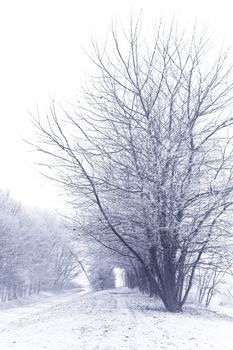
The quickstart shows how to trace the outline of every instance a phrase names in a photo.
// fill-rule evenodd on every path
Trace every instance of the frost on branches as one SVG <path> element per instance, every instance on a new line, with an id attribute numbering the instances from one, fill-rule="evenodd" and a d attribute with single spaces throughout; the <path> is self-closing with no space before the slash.
<path id="1" fill-rule="evenodd" d="M 212 254 L 221 253 L 221 248 L 233 236 L 230 232 L 233 182 L 232 173 L 232 141 L 229 130 L 233 122 L 230 107 L 232 96 L 231 68 L 228 63 L 227 55 L 222 53 L 214 61 L 208 60 L 207 51 L 208 41 L 194 32 L 189 36 L 179 32 L 174 24 L 170 29 L 161 24 L 152 35 L 144 35 L 141 23 L 132 21 L 127 34 L 113 27 L 106 45 L 102 48 L 93 42 L 90 57 L 97 71 L 84 90 L 84 95 L 75 111 L 68 107 L 57 111 L 56 104 L 52 103 L 49 116 L 44 120 L 38 117 L 34 122 L 41 135 L 41 142 L 36 147 L 47 155 L 48 165 L 55 165 L 52 176 L 61 183 L 72 198 L 80 233 L 88 240 L 94 239 L 115 253 L 121 266 L 135 278 L 137 284 L 162 300 L 168 311 L 181 311 L 191 289 L 196 269 L 201 266 L 202 261 Z"/>

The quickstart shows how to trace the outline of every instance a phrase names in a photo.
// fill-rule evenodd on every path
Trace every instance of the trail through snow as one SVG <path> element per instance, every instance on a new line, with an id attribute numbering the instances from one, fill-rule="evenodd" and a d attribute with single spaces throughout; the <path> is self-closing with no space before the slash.
<path id="1" fill-rule="evenodd" d="M 210 312 L 191 309 L 182 314 L 170 314 L 155 306 L 155 302 L 150 298 L 139 295 L 133 291 L 124 288 L 109 291 L 82 293 L 78 293 L 57 297 L 50 303 L 43 303 L 27 308 L 19 308 L 0 312 L 0 350 L 6 350 L 10 349 L 21 350 L 142 350 L 164 349 L 169 350 L 190 350 L 194 349 L 209 350 L 233 350 L 233 318 L 220 315 Z M 15 312 L 16 317 L 8 316 Z M 5 316 L 4 327 L 2 321 Z"/>
<path id="2" fill-rule="evenodd" d="M 51 294 L 47 295 L 33 295 L 29 299 L 24 299 L 13 301 L 8 304 L 2 304 L 2 311 L 0 307 L 0 331 L 5 328 L 9 328 L 12 322 L 15 322 L 23 318 L 32 316 L 34 314 L 45 310 L 52 307 L 68 301 L 70 302 L 73 298 L 77 299 L 77 292 L 80 295 L 85 294 L 89 291 L 83 290 L 74 289 L 63 294 L 51 297 Z"/>

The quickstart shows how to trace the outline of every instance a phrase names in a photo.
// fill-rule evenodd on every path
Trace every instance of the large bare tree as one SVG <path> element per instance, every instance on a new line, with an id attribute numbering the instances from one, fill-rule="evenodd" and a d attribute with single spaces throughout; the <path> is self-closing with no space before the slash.
<path id="1" fill-rule="evenodd" d="M 231 69 L 226 54 L 220 53 L 213 59 L 208 60 L 207 51 L 208 42 L 202 36 L 179 34 L 175 24 L 168 30 L 162 25 L 146 40 L 141 29 L 141 23 L 132 21 L 128 33 L 112 28 L 107 44 L 101 49 L 95 42 L 90 57 L 96 68 L 97 72 L 85 89 L 83 98 L 76 108 L 60 109 L 58 114 L 54 103 L 45 123 L 39 117 L 34 122 L 41 135 L 41 143 L 36 147 L 49 156 L 49 165 L 54 164 L 54 173 L 50 176 L 62 183 L 72 199 L 73 205 L 77 210 L 77 219 L 80 223 L 80 230 L 88 237 L 92 237 L 127 260 L 144 270 L 152 294 L 159 295 L 168 311 L 181 311 L 191 288 L 195 271 L 203 256 L 216 242 L 225 240 L 230 234 L 230 211 L 233 203 L 232 152 L 232 140 L 229 133 L 233 121 L 230 108 L 232 97 Z"/>

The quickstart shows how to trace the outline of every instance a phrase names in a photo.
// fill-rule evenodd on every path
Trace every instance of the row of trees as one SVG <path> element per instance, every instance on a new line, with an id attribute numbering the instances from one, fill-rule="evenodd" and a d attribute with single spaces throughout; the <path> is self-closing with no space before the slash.
<path id="1" fill-rule="evenodd" d="M 22 297 L 45 290 L 59 291 L 71 281 L 78 273 L 77 264 L 72 255 L 69 247 L 64 238 L 65 229 L 63 224 L 57 220 L 54 216 L 44 213 L 28 211 L 10 197 L 8 193 L 4 192 L 0 192 L 0 297 L 3 302 L 12 299 Z"/>
<path id="2" fill-rule="evenodd" d="M 88 241 L 94 240 L 117 255 L 119 266 L 123 266 L 128 272 L 128 279 L 140 281 L 142 289 L 146 287 L 151 295 L 155 295 L 161 299 L 168 310 L 174 312 L 181 311 L 194 282 L 196 271 L 203 266 L 211 266 L 212 253 L 219 255 L 215 262 L 221 266 L 225 243 L 232 243 L 233 168 L 231 127 L 233 122 L 231 111 L 232 93 L 231 67 L 225 53 L 215 54 L 215 60 L 207 58 L 207 40 L 193 32 L 191 36 L 180 33 L 175 25 L 169 28 L 163 25 L 156 28 L 152 36 L 144 35 L 140 21 L 134 22 L 132 18 L 129 31 L 120 31 L 113 28 L 103 49 L 94 42 L 90 57 L 96 68 L 95 75 L 84 89 L 84 97 L 75 109 L 68 107 L 57 112 L 57 107 L 52 103 L 50 113 L 45 120 L 41 117 L 35 118 L 34 123 L 41 136 L 41 142 L 35 146 L 47 156 L 48 166 L 54 165 L 52 177 L 63 185 L 72 200 L 78 232 Z"/>

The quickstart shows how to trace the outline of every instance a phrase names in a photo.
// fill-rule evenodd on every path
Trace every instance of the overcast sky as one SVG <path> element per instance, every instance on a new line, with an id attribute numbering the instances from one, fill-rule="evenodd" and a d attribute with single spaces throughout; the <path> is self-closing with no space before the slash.
<path id="1" fill-rule="evenodd" d="M 136 0 L 91 0 L 0 0 L 0 116 L 1 120 L 0 137 L 0 188 L 8 188 L 16 198 L 28 204 L 44 207 L 55 208 L 61 206 L 61 200 L 57 194 L 56 188 L 38 175 L 33 164 L 35 157 L 23 143 L 22 138 L 30 138 L 32 134 L 32 128 L 28 111 L 33 111 L 37 103 L 43 110 L 51 96 L 60 101 L 74 101 L 81 81 L 88 72 L 88 63 L 82 48 L 87 48 L 91 38 L 94 34 L 100 40 L 105 38 L 107 29 L 113 15 L 125 24 L 132 7 L 136 14 L 142 7 L 146 21 L 155 20 L 162 16 L 168 20 L 175 14 L 181 24 L 186 26 L 197 21 L 200 25 L 207 24 L 210 32 L 215 34 L 217 38 L 225 38 L 226 42 L 232 45 L 233 41 L 233 19 L 231 1 L 195 0 L 146 0 L 142 1 Z"/>

